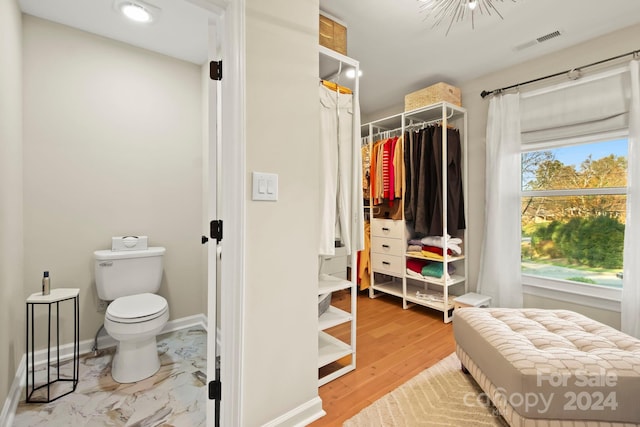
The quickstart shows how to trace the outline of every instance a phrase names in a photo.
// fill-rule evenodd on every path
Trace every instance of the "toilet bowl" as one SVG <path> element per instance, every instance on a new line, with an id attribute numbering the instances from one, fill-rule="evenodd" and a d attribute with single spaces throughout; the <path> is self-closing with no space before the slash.
<path id="1" fill-rule="evenodd" d="M 113 380 L 119 383 L 131 383 L 143 380 L 155 374 L 161 368 L 157 348 L 156 335 L 162 331 L 169 318 L 169 310 L 167 301 L 155 293 L 159 290 L 162 276 L 165 247 L 150 247 L 138 250 L 100 250 L 94 252 L 95 263 L 96 286 L 100 300 L 111 301 L 105 313 L 104 326 L 107 333 L 117 341 L 117 349 L 112 361 L 111 372 Z"/>
<path id="2" fill-rule="evenodd" d="M 160 363 L 157 351 L 156 335 L 163 329 L 169 318 L 168 304 L 164 298 L 158 295 L 146 293 L 136 295 L 121 297 L 115 300 L 108 306 L 105 317 L 104 326 L 108 334 L 118 341 L 117 349 L 112 362 L 111 371 L 114 381 L 121 383 L 129 383 L 136 382 L 149 377 L 156 373 L 160 367 Z"/>

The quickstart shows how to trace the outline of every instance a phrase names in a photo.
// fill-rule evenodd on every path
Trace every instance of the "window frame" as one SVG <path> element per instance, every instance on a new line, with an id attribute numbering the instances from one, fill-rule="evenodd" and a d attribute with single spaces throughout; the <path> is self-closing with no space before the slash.
<path id="1" fill-rule="evenodd" d="M 558 279 L 553 279 L 522 273 L 523 294 L 532 296 L 546 298 L 617 312 L 621 311 L 622 288 L 615 288 L 594 284 L 589 284 Z M 521 147 L 520 154 L 528 152 L 547 150 L 563 147 L 592 143 L 603 142 L 616 139 L 624 139 L 628 141 L 629 135 L 628 129 L 618 131 L 602 133 L 537 143 L 526 144 Z M 588 195 L 627 195 L 627 187 L 606 187 L 600 188 L 549 190 L 520 190 L 521 199 L 525 197 L 542 197 Z"/>

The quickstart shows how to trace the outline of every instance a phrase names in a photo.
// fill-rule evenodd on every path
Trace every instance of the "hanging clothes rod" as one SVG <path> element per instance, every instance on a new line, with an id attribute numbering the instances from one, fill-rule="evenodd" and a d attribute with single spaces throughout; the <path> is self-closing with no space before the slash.
<path id="1" fill-rule="evenodd" d="M 320 83 L 329 89 L 333 91 L 338 91 L 342 94 L 351 94 L 353 93 L 351 89 L 347 87 L 340 85 L 339 84 L 335 82 L 322 79 L 321 78 Z"/>
<path id="2" fill-rule="evenodd" d="M 427 121 L 422 121 L 415 123 L 414 124 L 412 120 L 409 125 L 405 126 L 405 128 L 414 127 L 425 127 L 435 123 L 440 123 L 444 120 L 441 118 L 431 120 Z M 453 117 L 455 111 L 452 109 L 450 114 L 446 117 L 447 120 Z"/>
<path id="3" fill-rule="evenodd" d="M 392 133 L 401 132 L 402 132 L 402 128 L 395 128 L 395 129 L 379 131 L 379 132 L 372 134 L 372 138 L 374 138 L 378 136 L 382 136 L 384 138 L 388 138 L 390 137 Z"/>
<path id="4" fill-rule="evenodd" d="M 492 95 L 501 93 L 504 91 L 540 81 L 551 78 L 567 74 L 569 78 L 574 79 L 579 78 L 579 72 L 583 69 L 591 67 L 615 60 L 631 55 L 633 55 L 633 58 L 637 58 L 640 53 L 640 50 L 637 50 L 602 60 L 575 68 L 552 74 L 524 82 L 489 91 L 483 90 L 480 95 L 483 98 Z"/>
<path id="5" fill-rule="evenodd" d="M 435 123 L 440 123 L 444 120 L 441 118 L 428 121 L 423 121 L 415 123 L 411 123 L 403 128 L 407 129 L 416 127 L 423 128 Z M 401 132 L 403 127 L 393 129 L 380 131 L 372 134 L 372 138 L 382 135 L 389 135 L 396 132 Z M 453 111 L 452 114 L 447 117 L 447 120 L 453 116 Z"/>

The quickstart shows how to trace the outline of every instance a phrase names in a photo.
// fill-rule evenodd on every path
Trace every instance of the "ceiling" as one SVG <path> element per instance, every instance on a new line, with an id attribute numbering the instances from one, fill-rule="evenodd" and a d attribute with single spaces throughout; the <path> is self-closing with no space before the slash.
<path id="1" fill-rule="evenodd" d="M 640 0 L 493 0 L 503 17 L 476 14 L 474 30 L 469 21 L 455 24 L 446 36 L 448 22 L 436 27 L 420 13 L 418 0 L 320 0 L 320 9 L 347 24 L 348 55 L 358 60 L 363 73 L 360 82 L 360 100 L 363 114 L 368 115 L 402 103 L 405 94 L 440 81 L 456 85 L 509 66 L 547 54 L 640 22 Z M 145 0 L 161 9 L 160 19 L 149 25 L 133 25 L 116 13 L 113 0 L 18 0 L 22 10 L 26 13 L 198 64 L 207 62 L 208 14 L 188 0 Z M 535 39 L 558 30 L 562 35 L 539 44 Z"/>
<path id="2" fill-rule="evenodd" d="M 504 20 L 495 15 L 475 15 L 475 30 L 469 20 L 455 24 L 446 36 L 448 21 L 433 29 L 433 20 L 425 20 L 425 14 L 419 12 L 420 1 L 416 0 L 320 0 L 320 9 L 347 25 L 348 55 L 358 60 L 363 73 L 360 82 L 360 99 L 362 114 L 369 115 L 389 107 L 404 104 L 404 95 L 441 81 L 457 85 L 500 69 L 547 54 L 640 22 L 640 0 L 516 0 L 493 0 Z M 562 35 L 538 44 L 535 39 L 558 30 Z"/>
<path id="3" fill-rule="evenodd" d="M 197 64 L 204 64 L 208 59 L 208 24 L 209 14 L 189 1 L 181 0 L 143 0 L 147 3 L 157 7 L 160 11 L 158 19 L 150 24 L 137 24 L 124 18 L 116 8 L 117 0 L 18 0 L 21 10 L 25 13 L 99 35 Z"/>

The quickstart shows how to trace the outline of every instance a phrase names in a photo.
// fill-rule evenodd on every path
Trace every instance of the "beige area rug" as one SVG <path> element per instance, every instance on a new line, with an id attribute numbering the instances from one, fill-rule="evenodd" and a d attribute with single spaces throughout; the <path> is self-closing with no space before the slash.
<path id="1" fill-rule="evenodd" d="M 401 427 L 426 426 L 430 427 L 443 426 L 508 426 L 470 375 L 464 374 L 461 370 L 460 361 L 454 353 L 381 398 L 344 423 L 344 427 Z"/>

